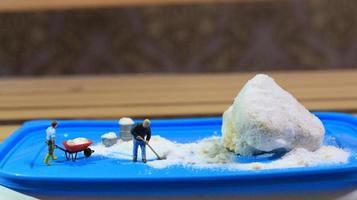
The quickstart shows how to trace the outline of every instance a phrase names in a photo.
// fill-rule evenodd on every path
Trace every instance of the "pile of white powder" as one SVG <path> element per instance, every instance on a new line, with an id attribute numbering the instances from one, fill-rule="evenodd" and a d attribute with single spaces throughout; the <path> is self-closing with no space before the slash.
<path id="1" fill-rule="evenodd" d="M 252 170 L 267 169 L 288 168 L 336 164 L 346 163 L 348 160 L 349 152 L 333 146 L 323 146 L 315 151 L 311 151 L 301 148 L 294 149 L 280 158 L 270 162 L 263 162 L 239 163 L 236 158 L 237 155 L 232 152 L 226 150 L 223 145 L 222 138 L 216 136 L 208 138 L 192 143 L 176 143 L 159 136 L 153 136 L 149 144 L 157 151 L 160 156 L 164 155 L 168 158 L 164 160 L 156 160 L 155 154 L 147 147 L 147 153 L 148 165 L 154 168 L 163 168 L 175 165 L 181 165 L 186 167 L 201 168 L 216 168 L 232 170 Z M 101 144 L 94 145 L 92 149 L 99 155 L 112 158 L 132 160 L 132 141 L 127 141 L 118 140 L 117 144 L 110 147 L 106 147 Z"/>
<path id="2" fill-rule="evenodd" d="M 103 140 L 103 138 L 110 139 L 116 139 L 117 137 L 116 133 L 112 132 L 108 132 L 110 133 L 103 134 L 101 137 Z"/>
<path id="3" fill-rule="evenodd" d="M 72 140 L 67 140 L 67 144 L 70 145 L 78 145 L 88 143 L 88 139 L 86 138 L 78 137 L 80 138 L 76 138 Z"/>
<path id="4" fill-rule="evenodd" d="M 258 74 L 246 83 L 235 98 L 232 105 L 224 112 L 223 116 L 222 133 L 224 146 L 238 154 L 247 156 L 280 149 L 284 149 L 289 151 L 295 148 L 303 148 L 312 151 L 314 151 L 321 147 L 325 131 L 323 124 L 316 116 L 311 113 L 288 92 L 281 87 L 268 75 Z"/>

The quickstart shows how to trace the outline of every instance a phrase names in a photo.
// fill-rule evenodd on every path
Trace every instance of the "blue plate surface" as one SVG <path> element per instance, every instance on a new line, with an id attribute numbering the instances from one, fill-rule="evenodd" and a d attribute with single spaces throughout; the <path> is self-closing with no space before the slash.
<path id="1" fill-rule="evenodd" d="M 45 142 L 45 131 L 51 122 L 47 120 L 39 120 L 26 122 L 0 145 L 0 184 L 19 191 L 31 194 L 62 195 L 91 195 L 95 194 L 108 195 L 190 195 L 204 194 L 208 195 L 256 193 L 297 191 L 313 189 L 327 190 L 329 189 L 357 187 L 357 118 L 350 115 L 339 113 L 321 113 L 316 114 L 322 121 L 326 129 L 325 144 L 333 145 L 346 149 L 352 153 L 347 164 L 285 169 L 261 170 L 246 171 L 217 169 L 197 169 L 180 166 L 174 166 L 162 169 L 155 169 L 139 162 L 134 164 L 129 160 L 122 160 L 93 155 L 86 159 L 83 154 L 79 152 L 77 162 L 67 161 L 63 152 L 56 150 L 58 160 L 50 166 L 43 165 L 43 159 L 48 150 Z M 203 138 L 221 134 L 222 118 L 190 118 L 188 119 L 162 119 L 152 120 L 152 127 L 153 133 L 177 142 L 184 143 L 196 141 Z M 98 143 L 102 134 L 112 131 L 119 133 L 117 120 L 61 120 L 56 133 L 56 141 L 62 141 L 78 137 L 85 137 L 91 139 L 94 143 Z M 241 162 L 255 162 L 258 158 L 250 157 L 237 159 Z"/>

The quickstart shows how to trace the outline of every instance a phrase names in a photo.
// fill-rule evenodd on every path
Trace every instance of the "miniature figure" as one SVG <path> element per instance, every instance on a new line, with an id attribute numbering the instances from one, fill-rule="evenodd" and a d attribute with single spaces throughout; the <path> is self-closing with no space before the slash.
<path id="1" fill-rule="evenodd" d="M 54 154 L 54 150 L 56 146 L 55 141 L 55 136 L 56 128 L 58 124 L 57 121 L 53 121 L 50 126 L 46 129 L 46 142 L 48 146 L 48 152 L 44 160 L 44 162 L 46 165 L 50 165 L 49 162 L 50 156 L 52 159 L 53 160 L 57 160 L 57 158 Z"/>
<path id="2" fill-rule="evenodd" d="M 147 162 L 146 157 L 146 152 L 145 147 L 146 143 L 148 143 L 151 137 L 151 132 L 150 123 L 151 123 L 149 119 L 145 119 L 142 124 L 139 124 L 135 126 L 131 129 L 131 133 L 133 136 L 133 162 L 136 162 L 137 160 L 137 156 L 138 148 L 140 145 L 142 156 L 142 162 L 146 163 Z"/>

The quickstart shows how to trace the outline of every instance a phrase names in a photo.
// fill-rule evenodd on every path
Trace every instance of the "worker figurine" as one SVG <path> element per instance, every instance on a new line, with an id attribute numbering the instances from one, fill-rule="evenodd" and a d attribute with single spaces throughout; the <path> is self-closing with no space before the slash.
<path id="1" fill-rule="evenodd" d="M 133 162 L 136 162 L 137 160 L 138 147 L 140 146 L 142 155 L 142 162 L 146 163 L 147 162 L 146 158 L 146 154 L 145 147 L 147 141 L 148 143 L 151 137 L 151 132 L 150 123 L 151 123 L 149 119 L 145 119 L 142 124 L 138 124 L 134 126 L 131 130 L 131 134 L 133 135 Z"/>
<path id="2" fill-rule="evenodd" d="M 50 165 L 49 163 L 49 159 L 52 158 L 52 160 L 57 160 L 57 158 L 54 154 L 55 144 L 55 136 L 56 128 L 58 124 L 57 121 L 53 121 L 50 126 L 46 129 L 46 142 L 48 146 L 48 153 L 45 158 L 44 161 L 44 162 L 46 165 Z"/>

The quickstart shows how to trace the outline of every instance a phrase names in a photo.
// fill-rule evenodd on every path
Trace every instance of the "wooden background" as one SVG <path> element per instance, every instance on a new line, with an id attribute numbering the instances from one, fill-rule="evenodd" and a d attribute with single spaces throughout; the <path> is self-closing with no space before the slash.
<path id="1" fill-rule="evenodd" d="M 220 116 L 228 107 L 244 83 L 255 75 L 255 73 L 236 73 L 226 74 L 207 74 L 165 75 L 161 74 L 141 75 L 115 75 L 58 77 L 36 78 L 6 78 L 0 79 L 0 127 L 1 138 L 4 138 L 24 121 L 34 119 L 70 119 L 74 118 L 87 119 L 118 119 L 125 116 L 145 118 L 204 116 Z M 326 71 L 268 72 L 281 86 L 290 92 L 304 105 L 311 111 L 335 111 L 353 113 L 357 113 L 357 70 L 330 70 Z"/>

